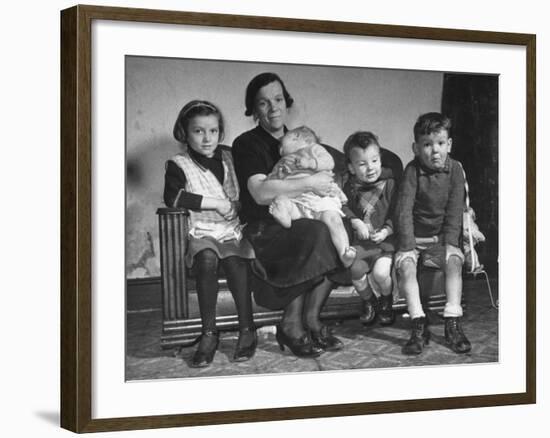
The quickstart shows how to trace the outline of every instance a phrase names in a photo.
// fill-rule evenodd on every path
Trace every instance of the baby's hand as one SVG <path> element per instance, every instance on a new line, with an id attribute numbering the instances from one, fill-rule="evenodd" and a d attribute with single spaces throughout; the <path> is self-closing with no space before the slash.
<path id="1" fill-rule="evenodd" d="M 299 157 L 296 157 L 295 164 L 298 169 L 316 169 L 316 163 L 315 159 L 301 156 L 297 156 Z"/>
<path id="2" fill-rule="evenodd" d="M 378 244 L 385 240 L 388 237 L 389 233 L 387 228 L 383 228 L 371 234 L 371 239 L 374 243 Z"/>
<path id="3" fill-rule="evenodd" d="M 362 220 L 358 219 L 352 219 L 351 223 L 352 227 L 355 231 L 357 236 L 360 240 L 368 240 L 369 238 L 369 227 Z"/>
<path id="4" fill-rule="evenodd" d="M 294 159 L 287 157 L 283 157 L 283 158 L 279 163 L 277 171 L 277 176 L 279 179 L 283 179 L 292 172 L 292 160 Z"/>

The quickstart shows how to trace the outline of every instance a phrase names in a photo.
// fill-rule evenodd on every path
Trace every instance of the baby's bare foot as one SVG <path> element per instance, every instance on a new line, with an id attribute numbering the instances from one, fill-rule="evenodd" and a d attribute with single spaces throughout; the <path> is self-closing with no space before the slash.
<path id="1" fill-rule="evenodd" d="M 356 257 L 356 249 L 353 247 L 347 247 L 344 251 L 344 252 L 340 257 L 343 265 L 347 268 L 351 266 L 354 261 Z"/>
<path id="2" fill-rule="evenodd" d="M 270 214 L 285 228 L 290 228 L 292 222 L 291 217 L 289 213 L 280 202 L 275 201 L 270 204 L 269 210 Z"/>

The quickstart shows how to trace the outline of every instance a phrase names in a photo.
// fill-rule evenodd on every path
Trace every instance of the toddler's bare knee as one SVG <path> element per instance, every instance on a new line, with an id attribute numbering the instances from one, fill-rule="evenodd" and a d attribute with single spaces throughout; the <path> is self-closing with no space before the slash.
<path id="1" fill-rule="evenodd" d="M 374 269 L 372 270 L 372 274 L 373 278 L 377 283 L 381 283 L 385 281 L 389 276 L 390 278 L 390 269 L 389 269 L 385 266 L 383 266 L 375 265 Z"/>

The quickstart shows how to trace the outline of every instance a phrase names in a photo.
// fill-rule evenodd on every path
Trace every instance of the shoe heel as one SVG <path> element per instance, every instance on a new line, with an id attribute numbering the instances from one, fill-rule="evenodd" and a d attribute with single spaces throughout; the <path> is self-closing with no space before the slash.
<path id="1" fill-rule="evenodd" d="M 280 330 L 278 327 L 276 334 L 276 340 L 278 344 L 281 351 L 284 351 L 285 349 L 284 344 L 281 338 Z"/>
<path id="2" fill-rule="evenodd" d="M 428 346 L 431 338 L 431 332 L 427 332 L 424 338 L 424 345 Z"/>

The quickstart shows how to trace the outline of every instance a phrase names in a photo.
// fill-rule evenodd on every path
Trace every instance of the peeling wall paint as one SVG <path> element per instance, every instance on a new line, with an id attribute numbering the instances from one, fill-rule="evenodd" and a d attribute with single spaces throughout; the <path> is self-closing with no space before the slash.
<path id="1" fill-rule="evenodd" d="M 340 150 L 348 135 L 358 130 L 371 130 L 379 136 L 382 145 L 396 152 L 405 163 L 411 159 L 412 127 L 419 113 L 440 109 L 443 77 L 443 73 L 410 71 L 282 65 L 235 62 L 223 62 L 143 57 L 126 57 L 126 150 L 127 154 L 126 227 L 126 278 L 143 278 L 160 276 L 160 261 L 156 210 L 163 206 L 164 162 L 180 150 L 180 145 L 172 138 L 172 128 L 180 108 L 190 100 L 199 98 L 212 101 L 221 108 L 226 124 L 225 144 L 230 145 L 235 137 L 254 126 L 253 120 L 244 116 L 244 95 L 247 84 L 254 75 L 266 71 L 275 71 L 282 77 L 295 100 L 288 125 L 292 127 L 304 124 L 313 127 L 324 142 Z"/>

